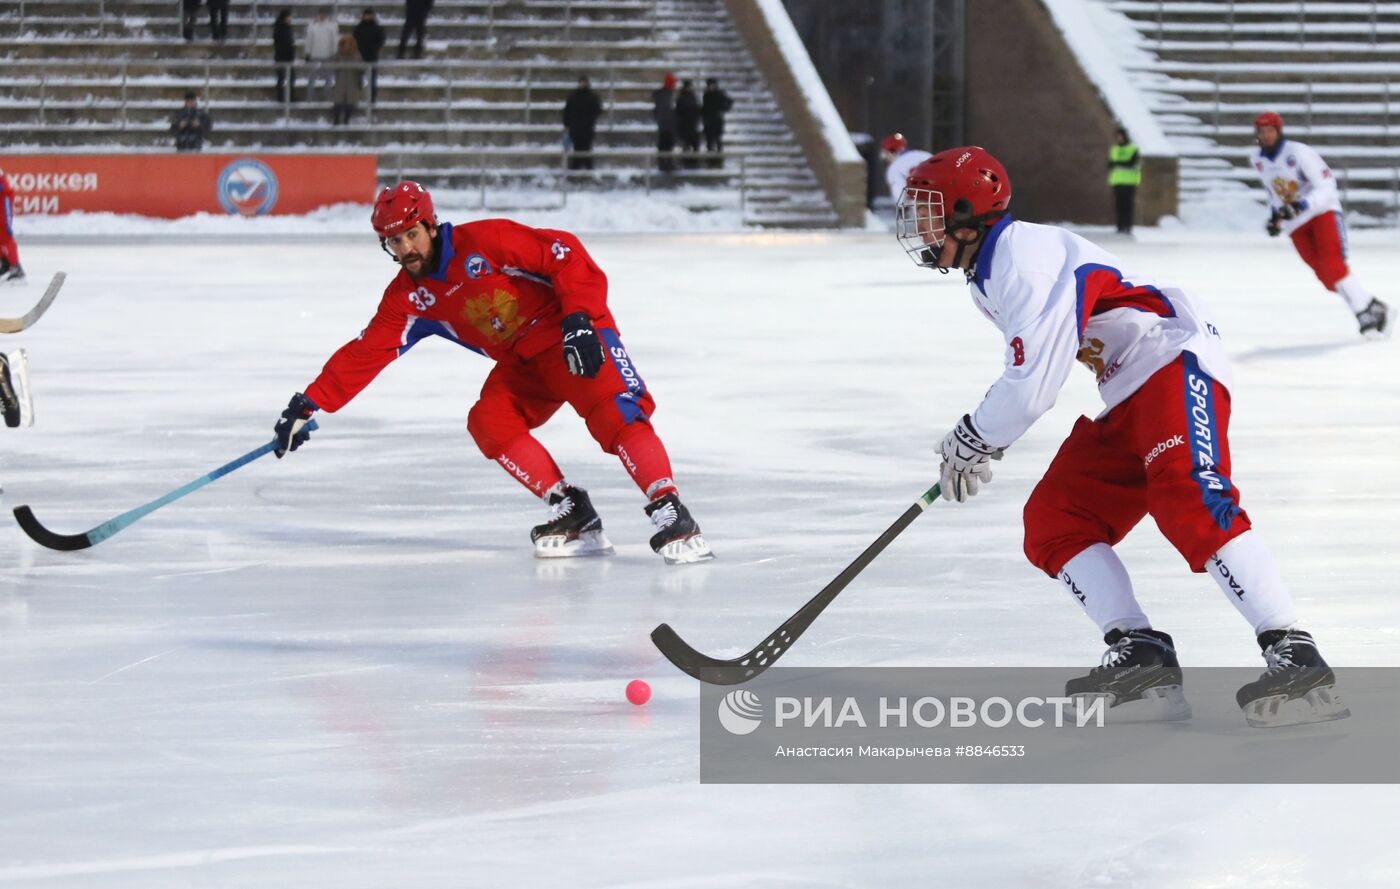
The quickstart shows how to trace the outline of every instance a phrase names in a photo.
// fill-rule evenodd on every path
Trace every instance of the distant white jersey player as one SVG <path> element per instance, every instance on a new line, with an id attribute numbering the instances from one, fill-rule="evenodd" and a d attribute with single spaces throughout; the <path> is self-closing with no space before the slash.
<path id="1" fill-rule="evenodd" d="M 1282 117 L 1274 112 L 1264 112 L 1255 119 L 1257 148 L 1252 152 L 1251 161 L 1267 191 L 1270 215 L 1265 228 L 1271 237 L 1287 231 L 1299 254 L 1326 288 L 1341 295 L 1357 318 L 1361 334 L 1385 334 L 1388 330 L 1388 306 L 1369 294 L 1350 272 L 1347 263 L 1347 241 L 1339 192 L 1332 173 L 1317 151 L 1304 143 L 1284 138 Z"/>
<path id="2" fill-rule="evenodd" d="M 1270 670 L 1239 690 L 1237 702 L 1252 725 L 1278 725 L 1338 718 L 1349 714 L 1335 696 L 1334 679 L 1310 635 L 1296 628 L 1294 605 L 1272 556 L 1240 505 L 1240 493 L 1230 478 L 1230 369 L 1208 307 L 1187 293 L 1126 266 L 1116 257 L 1063 228 L 1014 221 L 1008 213 L 1012 182 L 1001 164 L 982 148 L 969 147 L 940 152 L 912 170 L 896 210 L 896 236 L 917 265 L 965 272 L 975 305 L 1004 335 L 1004 369 L 977 407 L 961 418 L 941 443 L 942 496 L 962 503 L 991 480 L 990 459 L 1016 442 L 1053 404 L 1077 360 L 1094 372 L 1106 409 L 1095 419 L 1080 417 L 1024 506 L 1024 553 L 1033 564 L 1062 583 L 1104 633 L 1109 649 L 1100 667 L 1068 684 L 1067 695 L 1100 695 L 1149 719 L 1189 716 L 1173 639 L 1152 627 L 1135 596 L 1126 569 L 1112 548 L 1148 514 L 1194 572 L 1208 572 L 1255 631 Z"/>
<path id="3" fill-rule="evenodd" d="M 892 133 L 883 139 L 881 145 L 881 157 L 886 163 L 886 177 L 892 200 L 898 201 L 903 191 L 908 174 L 914 167 L 931 157 L 930 152 L 909 148 L 907 139 L 900 133 Z"/>

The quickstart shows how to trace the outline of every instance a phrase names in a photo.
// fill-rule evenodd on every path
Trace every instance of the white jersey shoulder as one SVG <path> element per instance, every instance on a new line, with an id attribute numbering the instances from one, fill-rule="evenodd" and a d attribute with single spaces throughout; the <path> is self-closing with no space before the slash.
<path id="1" fill-rule="evenodd" d="M 892 199 L 898 202 L 910 172 L 916 166 L 932 156 L 929 152 L 916 149 L 906 149 L 891 160 L 887 166 L 886 177 Z"/>
<path id="2" fill-rule="evenodd" d="M 1054 402 L 1076 361 L 1093 371 L 1107 411 L 1132 394 L 1154 373 L 1185 351 L 1193 352 L 1204 371 L 1228 388 L 1231 384 L 1228 363 L 1218 331 L 1201 301 L 1125 266 L 1117 257 L 1063 228 L 1012 221 L 1008 217 L 989 230 L 969 287 L 976 306 L 1003 332 L 1006 345 L 1004 371 L 972 416 L 974 428 L 991 444 L 1004 448 L 1019 438 Z"/>
<path id="3" fill-rule="evenodd" d="M 1342 211 L 1339 192 L 1332 172 L 1316 150 L 1304 143 L 1284 138 L 1273 152 L 1267 153 L 1257 146 L 1251 154 L 1251 161 L 1268 193 L 1269 207 L 1276 210 L 1287 204 L 1297 204 L 1302 208 L 1293 219 L 1282 222 L 1285 232 L 1290 233 L 1318 216 Z"/>

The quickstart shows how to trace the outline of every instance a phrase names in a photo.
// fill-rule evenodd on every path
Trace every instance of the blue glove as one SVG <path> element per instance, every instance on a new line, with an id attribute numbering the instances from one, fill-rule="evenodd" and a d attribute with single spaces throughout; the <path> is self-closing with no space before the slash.
<path id="1" fill-rule="evenodd" d="M 290 400 L 288 405 L 275 425 L 274 430 L 278 445 L 274 452 L 279 460 L 289 451 L 294 451 L 309 440 L 310 430 L 304 429 L 313 414 L 319 407 L 303 393 L 298 392 Z"/>
<path id="2" fill-rule="evenodd" d="M 564 357 L 568 370 L 573 375 L 592 379 L 597 375 L 602 366 L 604 359 L 602 345 L 597 332 L 587 314 L 583 312 L 575 312 L 563 318 L 561 324 Z"/>

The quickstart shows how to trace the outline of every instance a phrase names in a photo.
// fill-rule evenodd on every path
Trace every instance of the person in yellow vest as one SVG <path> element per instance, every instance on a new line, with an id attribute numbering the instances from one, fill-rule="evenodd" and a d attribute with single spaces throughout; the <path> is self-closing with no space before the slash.
<path id="1" fill-rule="evenodd" d="M 1116 133 L 1115 144 L 1109 147 L 1108 182 L 1114 194 L 1117 231 L 1121 234 L 1131 234 L 1134 216 L 1135 193 L 1141 181 L 1141 158 L 1139 149 L 1130 139 L 1126 130 L 1120 127 Z"/>

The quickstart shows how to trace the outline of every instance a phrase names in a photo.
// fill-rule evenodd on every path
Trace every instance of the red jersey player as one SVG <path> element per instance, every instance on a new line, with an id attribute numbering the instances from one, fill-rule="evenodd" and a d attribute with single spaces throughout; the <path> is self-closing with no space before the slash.
<path id="1" fill-rule="evenodd" d="M 1109 648 L 1101 666 L 1067 684 L 1067 695 L 1107 696 L 1110 707 L 1140 712 L 1143 718 L 1179 718 L 1189 714 L 1173 639 L 1150 624 L 1113 547 L 1148 514 L 1193 571 L 1208 572 L 1255 632 L 1269 670 L 1239 690 L 1236 700 L 1251 725 L 1278 725 L 1342 718 L 1349 713 L 1334 692 L 1334 678 L 1311 635 L 1297 628 L 1294 606 L 1273 557 L 1241 508 L 1239 492 L 1229 477 L 1230 366 L 1217 328 L 1199 299 L 1128 268 L 1115 257 L 1063 228 L 1014 221 L 1009 214 L 1011 182 L 1000 162 L 982 148 L 966 146 L 935 155 L 911 171 L 896 211 L 897 238 L 919 266 L 965 272 L 973 302 L 1004 335 L 1004 369 L 978 406 L 960 419 L 942 442 L 942 496 L 962 503 L 992 479 L 989 460 L 1018 440 L 1053 403 L 1077 360 L 1094 372 L 1106 410 L 1094 420 L 1080 417 L 1024 506 L 1024 552 L 1032 564 L 1063 584 L 1103 632 Z"/>
<path id="2" fill-rule="evenodd" d="M 14 191 L 4 171 L 0 170 L 0 206 L 3 212 L 0 216 L 0 283 L 24 283 L 25 274 L 20 264 L 17 245 L 13 235 L 13 209 Z"/>
<path id="3" fill-rule="evenodd" d="M 467 420 L 468 430 L 482 453 L 551 507 L 551 519 L 530 532 L 538 558 L 605 554 L 613 550 L 585 490 L 568 483 L 548 452 L 531 433 L 567 402 L 603 449 L 617 456 L 648 500 L 645 510 L 655 529 L 650 546 L 670 564 L 699 561 L 713 557 L 699 528 L 679 499 L 666 450 L 649 422 L 656 403 L 624 347 L 607 304 L 607 279 L 576 237 L 568 232 L 531 228 L 503 218 L 439 225 L 429 193 L 418 183 L 406 181 L 380 192 L 371 219 L 384 250 L 403 268 L 387 288 L 367 329 L 332 355 L 317 379 L 292 398 L 275 426 L 278 458 L 307 441 L 305 425 L 315 410 L 339 411 L 384 368 L 425 336 L 439 335 L 496 361 Z"/>

